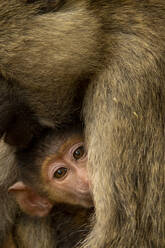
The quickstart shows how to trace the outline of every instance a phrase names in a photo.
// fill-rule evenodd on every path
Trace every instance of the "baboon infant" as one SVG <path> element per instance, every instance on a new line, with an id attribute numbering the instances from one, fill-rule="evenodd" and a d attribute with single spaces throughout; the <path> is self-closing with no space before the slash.
<path id="1" fill-rule="evenodd" d="M 84 145 L 83 136 L 79 129 L 73 130 L 59 135 L 55 132 L 50 132 L 39 140 L 28 150 L 21 151 L 16 154 L 19 162 L 21 174 L 21 180 L 12 185 L 8 191 L 13 193 L 20 207 L 24 212 L 34 216 L 43 216 L 47 215 L 55 204 L 56 203 L 63 203 L 76 205 L 88 208 L 93 206 L 89 180 L 88 178 L 86 165 L 87 161 L 87 153 Z"/>

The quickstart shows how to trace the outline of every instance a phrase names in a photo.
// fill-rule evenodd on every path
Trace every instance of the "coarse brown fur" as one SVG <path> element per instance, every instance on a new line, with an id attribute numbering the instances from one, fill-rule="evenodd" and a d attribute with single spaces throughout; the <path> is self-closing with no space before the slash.
<path id="1" fill-rule="evenodd" d="M 14 241 L 18 248 L 24 248 L 35 247 L 40 248 L 44 247 L 61 248 L 71 248 L 84 239 L 89 231 L 90 227 L 89 222 L 92 210 L 86 209 L 80 209 L 63 205 L 57 205 L 54 209 L 49 217 L 40 219 L 31 217 L 25 215 L 21 215 L 17 220 L 16 224 L 15 224 L 13 233 Z"/>
<path id="2" fill-rule="evenodd" d="M 4 244 L 4 240 L 6 243 L 6 240 L 11 232 L 13 224 L 13 222 L 15 219 L 18 209 L 16 204 L 12 197 L 8 193 L 8 187 L 10 187 L 17 179 L 18 175 L 18 171 L 13 153 L 16 151 L 10 147 L 1 140 L 0 143 L 0 197 L 1 201 L 0 214 L 0 221 L 1 219 L 0 228 L 0 248 Z"/>
<path id="3" fill-rule="evenodd" d="M 40 248 L 44 247 L 61 248 L 70 248 L 75 247 L 76 244 L 82 242 L 89 232 L 90 228 L 90 224 L 89 223 L 91 215 L 93 211 L 92 209 L 76 208 L 72 206 L 63 205 L 59 204 L 53 210 L 50 216 L 43 218 L 38 218 L 30 217 L 22 213 L 19 214 L 13 226 L 12 230 L 2 248 L 24 248 L 35 247 Z"/>
<path id="4" fill-rule="evenodd" d="M 93 189 L 96 211 L 96 220 L 92 231 L 82 248 L 135 248 L 140 247 L 147 248 L 152 247 L 161 248 L 165 247 L 165 158 L 164 154 L 165 148 L 164 130 L 165 96 L 165 4 L 164 0 L 94 0 L 67 0 L 56 10 L 47 10 L 37 1 L 27 5 L 25 1 L 15 0 L 8 1 L 1 0 L 0 5 L 0 70 L 3 82 L 0 98 L 2 102 L 0 109 L 0 125 L 1 133 L 5 132 L 7 142 L 18 145 L 15 137 L 19 137 L 17 126 L 22 127 L 23 117 L 22 112 L 28 113 L 29 117 L 26 123 L 31 127 L 31 136 L 25 133 L 23 143 L 28 144 L 36 131 L 36 126 L 61 127 L 82 111 L 82 117 L 85 123 L 86 132 L 85 136 L 88 148 L 90 177 L 93 183 Z M 15 125 L 11 124 L 13 119 L 17 121 Z M 24 134 L 24 129 L 20 129 L 20 133 Z M 85 95 L 80 95 L 81 89 Z"/>
<path id="5" fill-rule="evenodd" d="M 5 244 L 2 248 L 17 248 L 15 244 L 14 240 L 11 234 L 10 234 Z"/>

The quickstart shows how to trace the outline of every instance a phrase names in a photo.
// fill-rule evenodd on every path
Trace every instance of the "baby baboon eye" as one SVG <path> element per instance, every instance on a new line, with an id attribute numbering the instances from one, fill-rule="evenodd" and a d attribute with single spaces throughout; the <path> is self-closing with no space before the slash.
<path id="1" fill-rule="evenodd" d="M 75 160 L 78 160 L 84 156 L 85 152 L 84 146 L 82 146 L 78 147 L 73 153 L 73 156 Z"/>
<path id="2" fill-rule="evenodd" d="M 66 175 L 67 171 L 67 168 L 63 167 L 59 168 L 54 172 L 54 173 L 53 177 L 57 179 L 61 179 L 62 178 Z"/>

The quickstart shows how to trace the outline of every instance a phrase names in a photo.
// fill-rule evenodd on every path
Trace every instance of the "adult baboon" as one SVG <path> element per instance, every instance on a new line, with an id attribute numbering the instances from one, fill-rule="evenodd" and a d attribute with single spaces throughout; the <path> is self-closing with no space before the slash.
<path id="1" fill-rule="evenodd" d="M 165 146 L 164 132 L 165 94 L 165 5 L 164 0 L 111 0 L 75 0 L 55 1 L 52 8 L 52 1 L 41 1 L 1 0 L 0 5 L 0 70 L 1 74 L 0 95 L 1 104 L 0 111 L 0 132 L 5 135 L 5 142 L 21 147 L 26 146 L 35 135 L 39 135 L 40 129 L 47 127 L 57 128 L 67 124 L 81 114 L 85 124 L 85 136 L 88 152 L 88 167 L 93 186 L 93 190 L 96 212 L 96 221 L 92 231 L 82 247 L 86 248 L 161 247 L 165 247 L 165 160 L 164 156 Z"/>

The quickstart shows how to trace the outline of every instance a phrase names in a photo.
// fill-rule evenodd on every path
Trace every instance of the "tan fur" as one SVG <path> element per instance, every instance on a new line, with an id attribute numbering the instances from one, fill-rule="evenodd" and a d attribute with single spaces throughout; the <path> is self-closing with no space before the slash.
<path id="1" fill-rule="evenodd" d="M 89 223 L 90 217 L 92 213 L 92 210 L 84 209 L 77 209 L 73 207 L 60 205 L 56 206 L 52 215 L 46 218 L 40 218 L 42 219 L 35 218 L 31 218 L 25 215 L 20 216 L 17 220 L 14 227 L 15 231 L 14 232 L 14 239 L 16 243 L 18 248 L 27 248 L 31 247 L 44 248 L 50 247 L 51 248 L 70 248 L 74 247 L 77 243 L 82 241 L 85 237 L 89 231 Z M 10 248 L 9 246 L 4 248 Z"/>
<path id="2" fill-rule="evenodd" d="M 56 248 L 56 239 L 55 232 L 53 228 L 51 230 L 50 222 L 48 218 L 40 219 L 31 218 L 22 214 L 17 220 L 14 227 L 15 231 L 14 234 L 14 238 L 18 248 L 27 248 L 31 247 L 42 248 L 49 247 Z"/>
<path id="3" fill-rule="evenodd" d="M 33 123 L 33 117 L 39 124 L 48 123 L 56 128 L 70 121 L 82 109 L 86 130 L 86 139 L 89 157 L 89 170 L 93 185 L 93 191 L 96 209 L 96 219 L 92 232 L 82 246 L 84 248 L 147 248 L 151 247 L 158 248 L 165 248 L 165 160 L 164 156 L 165 148 L 164 130 L 165 96 L 165 0 L 116 0 L 112 1 L 106 0 L 66 0 L 64 5 L 55 12 L 36 13 L 38 7 L 34 4 L 28 5 L 18 0 L 1 0 L 0 5 L 0 69 L 3 79 L 6 95 L 0 96 L 3 104 L 0 109 L 0 114 L 3 121 L 0 125 L 3 132 L 7 131 L 9 136 L 13 140 L 13 132 L 6 130 L 10 122 L 10 118 L 5 116 L 9 106 L 16 106 L 18 97 L 32 112 L 29 123 Z M 79 92 L 85 88 L 85 99 Z M 74 100 L 76 95 L 83 97 L 79 99 Z M 14 108 L 14 113 L 17 108 L 10 107 L 10 111 Z"/>

